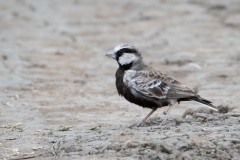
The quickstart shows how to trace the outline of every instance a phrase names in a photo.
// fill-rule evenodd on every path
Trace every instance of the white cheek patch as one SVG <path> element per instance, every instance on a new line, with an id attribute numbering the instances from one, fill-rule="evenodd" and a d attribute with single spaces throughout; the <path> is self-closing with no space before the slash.
<path id="1" fill-rule="evenodd" d="M 134 54 L 124 53 L 123 55 L 119 57 L 118 62 L 122 65 L 124 65 L 129 64 L 138 60 L 139 58 Z"/>

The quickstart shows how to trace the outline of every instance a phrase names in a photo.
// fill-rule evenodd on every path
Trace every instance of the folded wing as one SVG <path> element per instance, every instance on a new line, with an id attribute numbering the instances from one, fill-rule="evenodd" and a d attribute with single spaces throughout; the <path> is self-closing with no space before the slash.
<path id="1" fill-rule="evenodd" d="M 134 71 L 136 72 L 128 73 L 128 77 L 124 77 L 127 79 L 126 82 L 129 87 L 134 90 L 141 94 L 150 98 L 156 98 L 160 100 L 163 99 L 178 99 L 192 97 L 196 96 L 196 93 L 195 93 L 191 90 L 183 85 L 179 82 L 163 74 L 154 72 L 142 71 Z"/>

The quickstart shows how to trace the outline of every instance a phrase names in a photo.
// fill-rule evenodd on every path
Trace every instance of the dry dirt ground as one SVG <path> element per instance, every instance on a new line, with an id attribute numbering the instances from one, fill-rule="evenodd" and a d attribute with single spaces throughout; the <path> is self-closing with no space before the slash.
<path id="1" fill-rule="evenodd" d="M 85 0 L 70 0 L 66 1 L 48 0 L 7 0 L 0 2 L 0 71 L 1 75 L 0 86 L 1 95 L 0 100 L 1 107 L 0 114 L 0 159 L 104 159 L 122 159 L 126 160 L 137 159 L 157 159 L 161 160 L 176 159 L 193 160 L 212 159 L 240 159 L 240 4 L 240 0 L 218 0 L 214 1 L 192 0 L 184 0 L 180 1 L 168 0 L 133 1 L 127 0 L 118 1 L 106 0 L 93 1 Z M 114 75 L 117 68 L 117 63 L 111 59 L 105 57 L 105 53 L 116 45 L 123 42 L 131 43 L 141 49 L 145 62 L 167 73 L 182 82 L 187 83 L 190 88 L 197 88 L 200 95 L 212 101 L 220 108 L 220 112 L 213 112 L 194 102 L 183 102 L 173 108 L 168 123 L 164 126 L 158 128 L 158 124 L 162 119 L 167 108 L 160 108 L 150 119 L 150 125 L 143 127 L 134 126 L 150 111 L 129 103 L 117 95 Z"/>

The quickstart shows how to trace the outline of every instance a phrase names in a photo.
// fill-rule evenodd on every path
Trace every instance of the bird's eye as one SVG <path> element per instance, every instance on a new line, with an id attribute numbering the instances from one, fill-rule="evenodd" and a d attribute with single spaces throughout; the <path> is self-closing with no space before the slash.
<path id="1" fill-rule="evenodd" d="M 118 61 L 119 57 L 121 57 L 122 56 L 124 52 L 123 53 L 120 49 L 116 54 L 116 58 Z"/>

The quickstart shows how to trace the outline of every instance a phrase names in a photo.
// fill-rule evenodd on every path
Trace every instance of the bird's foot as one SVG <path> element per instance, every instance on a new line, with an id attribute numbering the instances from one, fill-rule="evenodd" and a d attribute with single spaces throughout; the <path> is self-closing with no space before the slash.
<path id="1" fill-rule="evenodd" d="M 171 119 L 168 118 L 164 118 L 159 124 L 158 126 L 164 126 L 164 125 L 173 121 L 175 120 L 170 118 Z"/>
<path id="2" fill-rule="evenodd" d="M 142 121 L 138 123 L 137 126 L 138 127 L 143 127 L 147 125 L 148 123 L 149 125 L 149 123 L 145 121 Z"/>
<path id="3" fill-rule="evenodd" d="M 143 127 L 147 125 L 149 123 L 145 121 L 142 121 L 140 122 L 139 123 L 130 125 L 128 128 L 132 128 L 136 126 L 137 127 Z"/>
<path id="4" fill-rule="evenodd" d="M 165 117 L 160 123 L 159 126 L 163 126 L 168 122 L 168 118 Z"/>
<path id="5" fill-rule="evenodd" d="M 159 126 L 163 126 L 167 123 L 167 119 L 165 119 L 161 122 L 160 122 Z"/>

